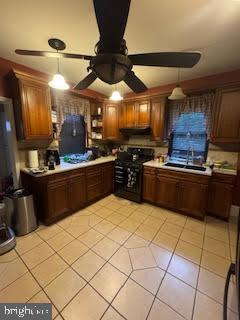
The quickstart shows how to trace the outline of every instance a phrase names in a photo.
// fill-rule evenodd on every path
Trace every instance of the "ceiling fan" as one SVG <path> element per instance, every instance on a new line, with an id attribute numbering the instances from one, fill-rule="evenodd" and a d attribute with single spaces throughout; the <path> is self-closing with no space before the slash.
<path id="1" fill-rule="evenodd" d="M 98 78 L 109 84 L 115 84 L 123 80 L 135 93 L 139 93 L 148 89 L 145 85 L 135 74 L 132 70 L 133 65 L 166 67 L 185 68 L 192 68 L 201 59 L 201 52 L 169 52 L 151 53 L 135 54 L 129 55 L 124 36 L 131 0 L 111 1 L 113 0 L 93 0 L 97 22 L 100 34 L 100 38 L 95 47 L 95 56 L 68 53 L 62 52 L 66 47 L 65 43 L 61 40 L 57 39 L 49 39 L 48 43 L 57 52 L 45 51 L 23 50 L 18 49 L 14 51 L 18 54 L 34 56 L 40 56 L 58 58 L 70 58 L 81 59 L 91 61 L 87 69 L 90 73 L 73 88 L 81 90 L 88 87 Z"/>

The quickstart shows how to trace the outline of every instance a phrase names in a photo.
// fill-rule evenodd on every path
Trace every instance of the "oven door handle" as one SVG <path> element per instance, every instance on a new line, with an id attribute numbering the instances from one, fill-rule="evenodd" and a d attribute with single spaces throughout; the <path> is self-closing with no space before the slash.
<path id="1" fill-rule="evenodd" d="M 236 274 L 235 268 L 236 268 L 235 264 L 231 263 L 227 274 L 225 286 L 224 291 L 223 309 L 223 320 L 227 320 L 228 302 L 228 293 L 229 287 L 231 276 Z"/>

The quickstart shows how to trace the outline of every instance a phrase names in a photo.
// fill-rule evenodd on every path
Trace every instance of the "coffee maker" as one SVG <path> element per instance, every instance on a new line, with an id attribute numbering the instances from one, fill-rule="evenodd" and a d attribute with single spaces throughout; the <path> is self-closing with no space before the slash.
<path id="1" fill-rule="evenodd" d="M 60 165 L 60 158 L 58 150 L 54 150 L 48 149 L 46 152 L 46 165 L 49 165 L 49 162 L 54 162 L 56 166 L 57 165 Z"/>

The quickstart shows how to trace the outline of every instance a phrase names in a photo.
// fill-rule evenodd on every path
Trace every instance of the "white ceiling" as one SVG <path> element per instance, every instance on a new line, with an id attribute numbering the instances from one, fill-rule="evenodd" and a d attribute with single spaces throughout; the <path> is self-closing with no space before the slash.
<path id="1" fill-rule="evenodd" d="M 125 33 L 129 53 L 137 53 L 167 51 L 198 50 L 203 51 L 203 56 L 198 65 L 191 69 L 185 69 L 181 71 L 181 79 L 189 79 L 234 69 L 240 68 L 240 61 L 239 57 L 240 47 L 239 35 L 240 31 L 240 1 L 233 0 L 132 0 L 130 10 L 129 17 Z M 0 35 L 0 56 L 42 71 L 53 74 L 56 70 L 56 60 L 49 58 L 19 56 L 14 53 L 14 49 L 50 50 L 46 40 L 52 37 L 63 39 L 67 45 L 66 52 L 89 54 L 94 54 L 94 47 L 99 37 L 92 0 L 1 0 Z M 150 67 L 134 67 L 134 71 L 145 83 L 149 87 L 175 82 L 177 75 L 177 69 Z M 77 82 L 87 74 L 86 69 L 88 65 L 87 61 L 68 59 L 62 59 L 60 65 L 61 71 L 69 81 Z M 109 95 L 112 90 L 110 86 L 97 79 L 90 88 Z M 124 93 L 130 91 L 125 84 L 121 83 L 117 87 Z"/>

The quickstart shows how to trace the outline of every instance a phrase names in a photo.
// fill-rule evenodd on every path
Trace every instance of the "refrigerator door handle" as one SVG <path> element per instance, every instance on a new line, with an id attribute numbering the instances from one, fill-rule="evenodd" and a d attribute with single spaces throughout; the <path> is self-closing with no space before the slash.
<path id="1" fill-rule="evenodd" d="M 235 268 L 236 268 L 235 264 L 231 263 L 231 264 L 228 271 L 227 275 L 226 280 L 224 291 L 223 309 L 223 320 L 227 320 L 227 316 L 228 302 L 228 295 L 229 285 L 231 277 L 231 276 L 236 274 Z"/>

